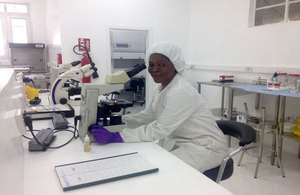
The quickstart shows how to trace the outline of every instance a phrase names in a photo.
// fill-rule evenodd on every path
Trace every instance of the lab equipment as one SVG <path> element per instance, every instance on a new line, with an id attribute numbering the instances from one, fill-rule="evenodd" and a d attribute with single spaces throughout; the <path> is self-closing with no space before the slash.
<path id="1" fill-rule="evenodd" d="M 111 53 L 111 57 L 112 67 L 115 69 L 122 69 L 124 70 L 131 67 L 133 63 L 134 64 L 139 64 L 144 63 L 146 48 L 147 43 L 148 31 L 144 30 L 122 29 L 110 29 L 110 37 Z"/>
<path id="2" fill-rule="evenodd" d="M 123 140 L 120 135 L 119 132 L 115 132 L 113 133 L 108 131 L 108 130 L 101 126 L 97 125 L 93 125 L 91 131 L 91 132 L 93 135 L 96 142 L 105 144 L 108 143 L 123 142 Z"/>
<path id="3" fill-rule="evenodd" d="M 83 61 L 75 61 L 66 67 L 74 66 L 76 67 L 72 68 L 68 71 L 60 75 L 59 76 L 54 82 L 51 87 L 51 95 L 53 104 L 64 104 L 79 105 L 80 101 L 80 97 L 76 97 L 76 95 L 80 95 L 81 91 L 81 86 L 79 85 L 83 82 L 83 78 L 87 78 L 87 77 L 91 76 L 94 78 L 98 78 L 97 68 L 95 67 L 95 63 L 93 62 L 87 49 L 83 46 L 79 45 L 75 45 L 73 48 L 73 51 L 75 54 L 84 56 L 84 58 L 87 58 L 90 63 L 89 64 L 85 64 L 85 62 L 83 66 Z M 83 48 L 85 51 L 85 53 L 79 53 L 75 50 L 78 46 L 78 48 Z M 82 67 L 81 68 L 80 65 L 75 65 L 78 64 L 81 63 Z"/>
<path id="4" fill-rule="evenodd" d="M 41 100 L 39 97 L 35 97 L 35 98 L 29 101 L 29 103 L 31 106 L 35 106 L 39 104 L 40 104 Z"/>
<path id="5" fill-rule="evenodd" d="M 24 118 L 25 116 L 29 116 L 32 120 L 49 119 L 52 119 L 53 115 L 53 113 L 59 113 L 63 115 L 65 117 L 74 117 L 74 111 L 73 107 L 67 104 L 64 105 L 60 104 L 56 104 L 54 105 L 49 105 L 51 106 L 43 105 L 33 106 L 26 108 L 26 109 L 23 114 Z"/>
<path id="6" fill-rule="evenodd" d="M 234 80 L 234 76 L 232 75 L 220 75 L 219 78 L 219 82 L 233 82 Z"/>
<path id="7" fill-rule="evenodd" d="M 278 74 L 278 83 L 280 83 L 280 86 L 283 87 L 287 87 L 288 83 L 288 74 L 284 72 L 282 72 L 284 73 L 280 72 L 276 74 Z"/>
<path id="8" fill-rule="evenodd" d="M 135 153 L 122 154 L 120 155 L 91 160 L 60 165 L 55 166 L 55 170 L 59 179 L 61 185 L 64 191 L 76 189 L 93 185 L 105 183 L 133 177 L 147 174 L 156 172 L 160 170 L 144 158 L 140 153 L 134 152 Z"/>
<path id="9" fill-rule="evenodd" d="M 53 115 L 52 122 L 55 130 L 56 129 L 66 129 L 68 124 L 67 120 L 65 119 L 61 113 L 54 113 Z"/>
<path id="10" fill-rule="evenodd" d="M 289 88 L 297 90 L 297 81 L 300 80 L 300 74 L 289 74 L 289 78 L 288 85 Z"/>
<path id="11" fill-rule="evenodd" d="M 46 59 L 45 48 L 45 44 L 43 43 L 8 43 L 11 53 L 11 60 L 12 68 L 16 69 L 18 71 L 34 73 L 43 73 L 47 72 L 47 68 L 45 63 Z"/>
<path id="12" fill-rule="evenodd" d="M 47 149 L 47 148 L 51 143 L 54 139 L 55 137 L 53 133 L 53 130 L 49 128 L 45 129 L 43 129 L 33 138 L 29 141 L 29 151 L 43 151 Z"/>
<path id="13" fill-rule="evenodd" d="M 132 104 L 125 101 L 121 101 L 117 100 L 117 94 L 112 92 L 121 91 L 124 87 L 124 83 L 130 80 L 130 78 L 137 74 L 146 68 L 145 64 L 138 64 L 125 71 L 119 71 L 112 75 L 106 75 L 106 84 L 100 84 L 86 83 L 82 85 L 81 93 L 80 110 L 80 116 L 75 118 L 79 120 L 79 135 L 83 142 L 86 133 L 90 134 L 88 130 L 90 126 L 95 124 L 99 124 L 111 132 L 117 132 L 122 130 L 124 124 L 121 117 L 116 114 L 116 112 L 120 112 L 121 108 L 126 108 L 132 106 Z M 111 99 L 103 100 L 99 102 L 98 100 L 99 96 L 100 96 L 109 94 L 111 95 Z M 77 121 L 74 122 L 77 123 Z"/>
<path id="14" fill-rule="evenodd" d="M 81 61 L 73 61 L 73 62 L 65 64 L 60 64 L 56 66 L 50 68 L 50 82 L 51 88 L 52 86 L 55 82 L 55 81 L 59 76 L 60 75 L 65 72 L 69 71 L 71 68 L 75 67 L 81 63 Z"/>
<path id="15" fill-rule="evenodd" d="M 267 79 L 264 79 L 260 77 L 258 79 L 253 81 L 253 84 L 258 85 L 266 85 L 267 83 Z"/>
<path id="16" fill-rule="evenodd" d="M 86 135 L 84 139 L 84 152 L 90 152 L 91 150 L 91 148 L 90 139 L 88 135 Z"/>
<path id="17" fill-rule="evenodd" d="M 247 118 L 243 115 L 237 115 L 237 119 L 236 120 L 237 122 L 246 123 L 247 122 Z"/>
<path id="18" fill-rule="evenodd" d="M 97 72 L 97 69 L 90 64 L 82 67 L 78 68 L 77 67 L 66 72 L 60 75 L 55 81 L 51 88 L 51 95 L 52 103 L 55 104 L 64 104 L 79 105 L 80 102 L 79 99 L 71 99 L 72 96 L 80 94 L 81 90 L 80 83 L 82 79 L 85 75 L 85 77 L 92 75 L 96 72 Z"/>

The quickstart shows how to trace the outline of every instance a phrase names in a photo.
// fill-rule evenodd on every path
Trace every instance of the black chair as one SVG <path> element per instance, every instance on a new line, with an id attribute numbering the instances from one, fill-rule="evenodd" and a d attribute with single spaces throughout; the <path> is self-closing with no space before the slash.
<path id="1" fill-rule="evenodd" d="M 254 141 L 256 137 L 256 132 L 253 128 L 246 124 L 234 121 L 221 120 L 217 120 L 219 121 L 216 121 L 219 127 L 223 132 L 226 135 L 234 137 L 238 139 L 239 141 L 239 147 L 233 151 L 228 154 L 222 161 L 220 166 L 205 171 L 202 173 L 217 183 L 228 178 L 233 174 L 234 166 L 234 162 L 232 158 L 235 155 L 244 150 L 246 146 Z"/>

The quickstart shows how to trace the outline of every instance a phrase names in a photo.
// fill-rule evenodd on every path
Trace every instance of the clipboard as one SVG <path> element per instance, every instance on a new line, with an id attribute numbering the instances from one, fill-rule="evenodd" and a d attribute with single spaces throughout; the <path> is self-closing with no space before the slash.
<path id="1" fill-rule="evenodd" d="M 55 166 L 55 170 L 63 190 L 64 191 L 72 190 L 80 188 L 114 181 L 133 177 L 147 174 L 157 172 L 159 169 L 149 162 L 143 156 L 136 152 L 132 153 L 125 154 L 103 158 L 66 164 L 60 165 Z"/>

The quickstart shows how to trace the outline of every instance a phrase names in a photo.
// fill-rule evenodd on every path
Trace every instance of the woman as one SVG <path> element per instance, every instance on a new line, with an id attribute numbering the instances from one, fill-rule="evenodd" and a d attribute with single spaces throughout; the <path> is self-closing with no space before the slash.
<path id="1" fill-rule="evenodd" d="M 156 83 L 160 83 L 160 85 L 155 91 L 151 102 L 145 110 L 135 115 L 127 115 L 123 116 L 123 120 L 128 123 L 121 133 L 111 133 L 100 126 L 93 126 L 92 133 L 96 141 L 100 143 L 123 142 L 145 142 L 158 140 L 159 145 L 172 153 L 176 156 L 201 172 L 220 165 L 222 160 L 226 155 L 228 151 L 224 135 L 217 125 L 210 111 L 201 96 L 191 84 L 186 81 L 182 75 L 185 68 L 185 63 L 181 56 L 181 50 L 173 44 L 165 42 L 161 42 L 152 46 L 148 52 L 146 60 L 149 62 L 148 71 Z"/>

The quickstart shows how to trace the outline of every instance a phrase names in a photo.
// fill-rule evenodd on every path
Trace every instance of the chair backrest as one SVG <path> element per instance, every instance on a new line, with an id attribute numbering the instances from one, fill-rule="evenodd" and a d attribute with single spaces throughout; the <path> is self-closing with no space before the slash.
<path id="1" fill-rule="evenodd" d="M 239 122 L 235 121 L 219 120 L 217 121 L 216 121 L 218 126 L 223 132 L 226 135 L 232 136 L 238 139 L 239 140 L 239 144 L 240 146 L 244 146 L 251 143 L 255 140 L 256 136 L 256 131 L 250 126 L 246 124 Z"/>
<path id="2" fill-rule="evenodd" d="M 246 145 L 251 143 L 255 140 L 256 136 L 256 132 L 253 128 L 246 124 L 234 121 L 224 120 L 220 120 L 216 121 L 218 126 L 222 130 L 225 135 L 233 136 L 239 140 L 239 148 L 238 148 L 226 156 L 223 160 L 220 166 L 204 171 L 203 174 L 205 175 L 214 181 L 218 183 L 222 180 L 224 180 L 230 177 L 233 173 L 234 167 L 234 163 L 232 157 L 236 154 L 240 152 L 245 146 Z"/>

